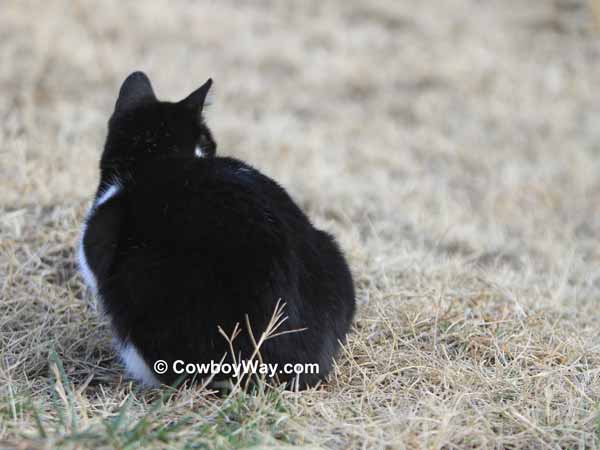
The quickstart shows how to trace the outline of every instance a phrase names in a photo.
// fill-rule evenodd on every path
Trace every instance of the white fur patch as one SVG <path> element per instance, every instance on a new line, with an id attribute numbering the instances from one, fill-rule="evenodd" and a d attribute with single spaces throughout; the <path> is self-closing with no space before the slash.
<path id="1" fill-rule="evenodd" d="M 79 270 L 83 278 L 85 283 L 95 296 L 97 293 L 97 281 L 95 276 L 88 264 L 85 254 L 83 243 L 83 241 L 87 227 L 87 223 L 84 223 L 82 230 L 81 237 L 79 242 L 78 255 L 78 260 Z M 86 217 L 86 222 L 88 220 Z"/>
<path id="2" fill-rule="evenodd" d="M 110 199 L 116 195 L 120 190 L 120 185 L 118 184 L 115 184 L 111 185 L 100 195 L 96 201 L 94 206 L 97 207 L 105 203 Z"/>
<path id="3" fill-rule="evenodd" d="M 139 381 L 143 384 L 150 387 L 160 386 L 160 382 L 156 377 L 153 371 L 148 366 L 145 361 L 139 353 L 136 347 L 132 343 L 128 343 L 121 346 L 120 352 L 120 356 L 126 368 L 126 371 L 129 376 Z"/>
<path id="4" fill-rule="evenodd" d="M 121 189 L 120 183 L 116 182 L 108 187 L 95 201 L 87 214 L 82 228 L 81 237 L 79 242 L 78 255 L 78 260 L 79 270 L 86 284 L 95 296 L 97 293 L 97 280 L 87 261 L 83 244 L 84 237 L 87 227 L 87 223 L 93 215 L 97 207 L 105 203 L 118 194 Z"/>
<path id="5" fill-rule="evenodd" d="M 194 152 L 196 157 L 201 158 L 205 156 L 204 152 L 200 145 L 197 145 L 195 148 L 195 152 Z"/>

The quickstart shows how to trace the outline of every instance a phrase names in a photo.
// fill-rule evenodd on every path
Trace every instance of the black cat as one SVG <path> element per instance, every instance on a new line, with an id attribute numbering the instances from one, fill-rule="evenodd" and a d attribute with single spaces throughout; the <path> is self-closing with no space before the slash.
<path id="1" fill-rule="evenodd" d="M 212 83 L 211 79 L 185 99 L 177 103 L 157 101 L 147 75 L 136 71 L 123 82 L 108 128 L 108 134 L 100 165 L 101 179 L 94 203 L 84 223 L 79 258 L 81 272 L 112 321 L 120 345 L 119 351 L 130 375 L 148 385 L 174 382 L 179 376 L 173 369 L 173 362 L 198 363 L 232 361 L 227 342 L 218 330 L 219 325 L 228 335 L 239 322 L 242 332 L 234 341 L 235 354 L 244 361 L 251 356 L 255 347 L 245 325 L 247 316 L 256 340 L 265 329 L 280 298 L 285 304 L 284 314 L 289 317 L 277 331 L 305 329 L 281 335 L 265 342 L 260 350 L 262 361 L 283 367 L 286 363 L 318 363 L 319 373 L 296 374 L 277 373 L 280 382 L 295 382 L 298 387 L 312 386 L 328 374 L 334 357 L 349 330 L 355 309 L 355 296 L 351 274 L 343 255 L 332 236 L 315 228 L 282 187 L 255 169 L 237 159 L 215 156 L 216 144 L 202 114 L 205 99 Z M 168 369 L 163 375 L 152 369 L 156 360 L 166 361 Z M 228 375 L 216 374 L 215 380 L 226 379 Z"/>

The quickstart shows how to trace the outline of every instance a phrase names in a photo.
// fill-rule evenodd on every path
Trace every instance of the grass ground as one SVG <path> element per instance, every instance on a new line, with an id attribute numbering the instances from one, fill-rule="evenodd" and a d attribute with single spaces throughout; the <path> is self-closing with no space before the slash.
<path id="1" fill-rule="evenodd" d="M 590 8 L 580 0 L 504 1 L 451 0 L 418 2 L 345 0 L 176 2 L 64 1 L 3 0 L 0 11 L 0 447 L 17 448 L 378 448 L 595 448 L 599 447 L 600 355 L 600 40 Z M 108 117 L 120 82 L 132 69 L 144 69 L 152 78 L 159 98 L 180 99 L 211 75 L 216 81 L 216 96 L 208 117 L 222 153 L 245 159 L 285 185 L 318 225 L 336 234 L 351 262 L 356 281 L 359 308 L 353 332 L 328 384 L 304 393 L 237 390 L 223 399 L 198 389 L 141 391 L 122 375 L 105 320 L 94 311 L 75 268 L 75 250 L 80 222 L 97 182 L 97 164 Z"/>

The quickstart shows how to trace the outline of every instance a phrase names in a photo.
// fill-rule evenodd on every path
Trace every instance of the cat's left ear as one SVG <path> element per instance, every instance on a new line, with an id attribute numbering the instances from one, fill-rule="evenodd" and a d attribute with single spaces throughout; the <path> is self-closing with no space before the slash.
<path id="1" fill-rule="evenodd" d="M 197 118 L 200 119 L 206 101 L 207 95 L 213 82 L 210 77 L 202 86 L 193 92 L 187 97 L 179 103 L 193 111 L 197 114 Z"/>
<path id="2" fill-rule="evenodd" d="M 156 101 L 156 98 L 150 81 L 146 74 L 140 71 L 136 71 L 129 75 L 122 84 L 115 107 L 115 113 L 124 112 L 140 105 Z"/>

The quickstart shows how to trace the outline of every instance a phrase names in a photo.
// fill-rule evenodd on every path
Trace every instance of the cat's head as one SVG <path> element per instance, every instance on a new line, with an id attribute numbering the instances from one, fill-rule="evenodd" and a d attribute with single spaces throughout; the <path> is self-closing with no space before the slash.
<path id="1" fill-rule="evenodd" d="M 178 102 L 159 101 L 156 97 L 149 79 L 143 72 L 134 72 L 126 78 L 121 87 L 114 111 L 109 121 L 108 135 L 101 161 L 101 169 L 125 169 L 147 160 L 156 158 L 183 157 L 195 158 L 200 157 L 214 157 L 216 149 L 216 144 L 202 114 L 208 92 L 212 84 L 211 78 L 184 99 Z"/>

